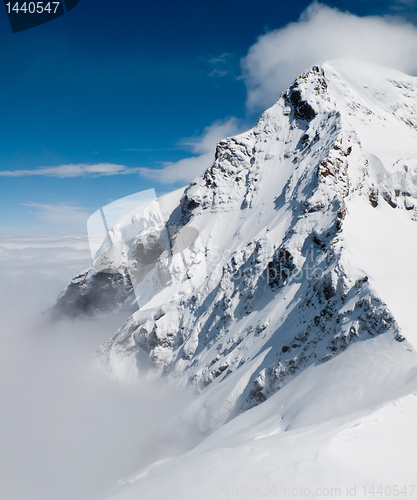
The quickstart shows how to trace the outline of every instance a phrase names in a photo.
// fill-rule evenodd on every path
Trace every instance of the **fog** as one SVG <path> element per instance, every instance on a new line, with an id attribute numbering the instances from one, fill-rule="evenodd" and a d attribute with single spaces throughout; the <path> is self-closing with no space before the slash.
<path id="1" fill-rule="evenodd" d="M 160 383 L 140 381 L 129 385 L 111 380 L 92 355 L 96 347 L 111 336 L 126 318 L 118 317 L 52 323 L 43 311 L 52 305 L 58 293 L 74 275 L 88 265 L 88 245 L 84 237 L 67 235 L 42 237 L 0 237 L 0 341 L 0 417 L 1 467 L 0 498 L 11 500 L 91 500 L 104 497 L 116 483 L 152 461 L 177 454 L 192 446 L 200 438 L 190 427 L 175 422 L 191 395 L 174 393 Z"/>

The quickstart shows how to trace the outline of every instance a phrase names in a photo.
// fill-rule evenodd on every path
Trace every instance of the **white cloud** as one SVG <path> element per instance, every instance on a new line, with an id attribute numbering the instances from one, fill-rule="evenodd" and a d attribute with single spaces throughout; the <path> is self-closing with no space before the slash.
<path id="1" fill-rule="evenodd" d="M 177 148 L 169 148 L 160 150 L 189 149 L 195 156 L 182 159 L 176 162 L 164 162 L 164 167 L 156 169 L 144 167 L 128 167 L 121 165 L 108 163 L 88 164 L 70 164 L 51 167 L 43 167 L 31 170 L 0 171 L 0 176 L 7 177 L 42 176 L 62 178 L 81 177 L 94 177 L 137 174 L 162 184 L 171 184 L 177 182 L 187 183 L 211 165 L 213 161 L 216 144 L 221 140 L 228 136 L 234 135 L 240 131 L 239 121 L 235 118 L 218 121 L 205 128 L 201 136 L 182 141 Z M 76 221 L 84 217 L 81 208 L 77 207 L 44 205 L 38 204 L 27 204 L 39 210 L 38 217 L 44 221 L 54 221 L 59 217 Z M 128 149 L 127 151 L 155 151 L 151 149 Z"/>
<path id="2" fill-rule="evenodd" d="M 174 151 L 180 149 L 177 147 L 173 148 L 136 148 L 122 149 L 123 152 L 151 152 L 170 151 Z"/>
<path id="3" fill-rule="evenodd" d="M 417 27 L 398 18 L 387 16 L 383 17 L 375 16 L 359 17 L 348 12 L 343 12 L 314 1 L 303 13 L 298 22 L 288 24 L 280 29 L 269 32 L 259 37 L 257 41 L 249 50 L 247 55 L 242 61 L 243 76 L 247 87 L 247 107 L 252 110 L 264 109 L 272 104 L 278 99 L 281 92 L 301 73 L 316 64 L 320 64 L 327 60 L 349 57 L 372 62 L 394 68 L 410 74 L 417 74 Z"/>
<path id="4" fill-rule="evenodd" d="M 52 204 L 28 203 L 25 204 L 34 215 L 36 219 L 41 225 L 46 227 L 50 230 L 71 231 L 76 231 L 85 232 L 88 218 L 91 214 L 81 207 L 74 206 L 63 204 L 56 205 Z"/>
<path id="5" fill-rule="evenodd" d="M 207 76 L 214 77 L 224 77 L 228 75 L 231 76 L 236 73 L 237 65 L 237 54 L 230 52 L 226 52 L 219 55 L 213 56 L 209 56 L 201 58 L 201 60 L 206 68 L 204 72 Z"/>
<path id="6" fill-rule="evenodd" d="M 43 167 L 31 170 L 0 171 L 0 176 L 11 177 L 36 176 L 43 176 L 63 178 L 86 176 L 95 177 L 117 175 L 138 174 L 138 168 L 130 168 L 123 165 L 120 165 L 108 163 L 99 163 L 97 164 L 70 164 L 51 167 Z"/>
<path id="7" fill-rule="evenodd" d="M 164 184 L 169 184 L 177 182 L 182 182 L 187 183 L 200 174 L 213 163 L 215 148 L 218 142 L 226 137 L 233 135 L 239 132 L 239 121 L 235 118 L 222 121 L 217 121 L 204 129 L 203 133 L 200 137 L 187 140 L 181 142 L 181 146 L 189 148 L 195 156 L 182 159 L 176 162 L 166 163 L 164 167 L 160 169 L 138 168 L 142 176 Z"/>
<path id="8" fill-rule="evenodd" d="M 223 63 L 227 62 L 228 58 L 233 54 L 230 53 L 224 53 L 220 55 L 212 57 L 207 61 L 212 64 Z"/>

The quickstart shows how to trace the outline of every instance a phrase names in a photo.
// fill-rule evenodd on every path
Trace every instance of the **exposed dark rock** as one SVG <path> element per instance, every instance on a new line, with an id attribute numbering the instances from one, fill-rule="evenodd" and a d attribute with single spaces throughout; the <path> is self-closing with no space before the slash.
<path id="1" fill-rule="evenodd" d="M 376 188 L 372 188 L 372 189 L 369 195 L 369 201 L 372 207 L 375 208 L 378 206 L 378 191 Z"/>
<path id="2" fill-rule="evenodd" d="M 383 199 L 393 208 L 397 208 L 397 204 L 393 199 L 392 194 L 387 191 L 382 194 Z"/>
<path id="3" fill-rule="evenodd" d="M 295 85 L 291 90 L 288 97 L 289 102 L 293 106 L 294 110 L 294 116 L 296 119 L 310 121 L 316 116 L 316 113 L 312 106 L 306 101 L 302 99 L 301 91 Z"/>
<path id="4" fill-rule="evenodd" d="M 276 253 L 272 261 L 268 263 L 267 270 L 267 280 L 270 287 L 274 290 L 282 286 L 290 276 L 295 269 L 292 256 L 285 248 L 280 248 Z"/>
<path id="5" fill-rule="evenodd" d="M 132 293 L 132 285 L 128 274 L 98 272 L 94 273 L 90 270 L 73 279 L 66 289 L 61 293 L 51 311 L 52 316 L 56 319 L 65 317 L 72 318 L 79 316 L 91 316 L 100 313 L 108 313 L 119 309 L 126 300 Z"/>

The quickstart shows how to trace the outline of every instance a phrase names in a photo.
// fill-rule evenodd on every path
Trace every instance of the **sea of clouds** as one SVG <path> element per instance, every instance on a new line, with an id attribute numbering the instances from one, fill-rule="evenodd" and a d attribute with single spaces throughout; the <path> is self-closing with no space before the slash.
<path id="1" fill-rule="evenodd" d="M 111 337 L 126 318 L 116 316 L 92 319 L 52 322 L 45 311 L 52 306 L 58 294 L 76 274 L 86 268 L 90 261 L 87 237 L 83 235 L 51 235 L 17 235 L 0 237 L 0 398 L 1 402 L 0 423 L 0 498 L 11 500 L 92 500 L 103 497 L 118 482 L 152 461 L 181 453 L 199 439 L 190 427 L 182 428 L 176 419 L 191 396 L 169 390 L 160 383 L 140 381 L 128 385 L 111 380 L 92 355 L 97 346 Z"/>

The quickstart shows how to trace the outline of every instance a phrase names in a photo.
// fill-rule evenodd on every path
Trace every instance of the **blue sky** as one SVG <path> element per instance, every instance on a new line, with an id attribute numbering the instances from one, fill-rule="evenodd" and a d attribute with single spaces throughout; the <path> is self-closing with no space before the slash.
<path id="1" fill-rule="evenodd" d="M 317 37 L 330 33 L 338 33 L 340 27 L 345 27 L 344 38 L 333 47 L 332 58 L 351 46 L 351 40 L 371 28 L 374 51 L 369 50 L 368 58 L 399 65 L 401 69 L 416 75 L 412 54 L 404 55 L 403 46 L 417 47 L 417 36 L 412 25 L 417 25 L 417 0 L 359 1 L 340 0 L 311 6 L 309 1 L 247 0 L 171 1 L 141 2 L 137 0 L 81 0 L 71 12 L 47 24 L 16 34 L 11 33 L 5 9 L 0 11 L 0 232 L 84 231 L 86 217 L 101 206 L 124 196 L 153 187 L 159 195 L 183 185 L 211 163 L 215 141 L 253 126 L 258 116 L 300 72 L 327 57 L 326 49 L 310 47 L 306 32 L 317 26 Z M 398 53 L 385 60 L 384 40 L 387 29 L 396 40 L 399 28 L 405 37 L 398 45 Z M 281 44 L 270 62 L 264 55 L 259 41 Z M 304 41 L 304 45 L 285 44 L 286 35 Z M 290 64 L 277 53 L 292 55 Z M 329 35 L 329 45 L 334 45 L 333 38 Z"/>

